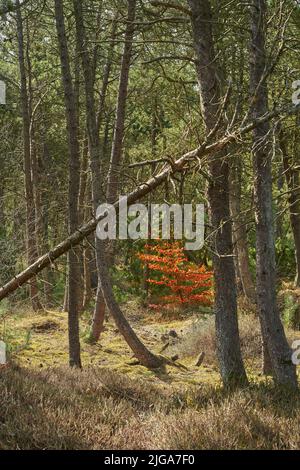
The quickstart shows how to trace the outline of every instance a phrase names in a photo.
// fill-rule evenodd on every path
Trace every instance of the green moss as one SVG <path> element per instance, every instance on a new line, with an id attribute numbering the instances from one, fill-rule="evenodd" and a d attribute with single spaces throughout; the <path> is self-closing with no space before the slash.
<path id="1" fill-rule="evenodd" d="M 86 333 L 90 327 L 90 318 L 87 314 L 81 317 L 81 335 L 82 359 L 83 367 L 93 366 L 115 371 L 130 377 L 144 380 L 162 387 L 171 387 L 177 390 L 198 387 L 203 383 L 213 387 L 221 386 L 220 374 L 215 366 L 208 364 L 196 367 L 197 356 L 189 356 L 179 359 L 178 363 L 179 367 L 167 364 L 158 371 L 149 370 L 142 366 L 132 364 L 132 352 L 112 322 L 106 323 L 99 343 L 94 344 L 84 341 Z M 45 313 L 22 312 L 18 315 L 12 315 L 7 318 L 5 326 L 6 335 L 10 335 L 10 343 L 14 352 L 14 361 L 27 368 L 33 369 L 52 368 L 68 364 L 67 314 L 59 312 L 50 311 Z M 149 312 L 144 313 L 139 320 L 132 320 L 134 328 L 145 343 L 154 353 L 159 354 L 162 344 L 160 336 L 170 330 L 180 331 L 189 328 L 194 320 L 192 319 L 165 321 L 152 318 L 149 324 Z M 251 383 L 261 383 L 267 380 L 259 375 L 259 363 L 252 362 L 246 365 Z M 26 347 L 24 346 L 26 335 L 30 332 Z M 0 328 L 0 336 L 3 331 L 3 324 Z M 52 324 L 54 329 L 46 328 Z"/>

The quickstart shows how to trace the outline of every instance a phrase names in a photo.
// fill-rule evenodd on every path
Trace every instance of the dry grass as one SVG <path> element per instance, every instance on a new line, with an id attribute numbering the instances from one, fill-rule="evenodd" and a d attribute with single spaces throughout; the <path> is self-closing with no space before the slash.
<path id="1" fill-rule="evenodd" d="M 290 395 L 285 398 L 286 402 L 284 404 L 281 399 L 273 390 L 256 387 L 235 394 L 228 397 L 224 396 L 219 400 L 212 396 L 208 403 L 197 411 L 189 409 L 179 413 L 178 411 L 166 417 L 161 415 L 156 421 L 155 428 L 151 434 L 157 437 L 153 440 L 154 447 L 180 450 L 187 449 L 195 450 L 202 449 L 226 450 L 249 449 L 299 449 L 300 443 L 299 395 Z"/>
<path id="2" fill-rule="evenodd" d="M 0 449 L 192 449 L 297 449 L 300 445 L 300 394 L 276 391 L 269 386 L 253 386 L 230 395 L 219 388 L 206 386 L 189 388 L 180 392 L 151 385 L 145 381 L 127 378 L 121 374 L 101 369 L 90 368 L 84 371 L 77 371 L 66 368 L 51 369 L 37 372 L 19 367 L 13 367 L 1 372 L 0 419 Z"/>
<path id="3" fill-rule="evenodd" d="M 214 320 L 210 316 L 198 318 L 194 316 L 185 319 L 168 321 L 149 319 L 149 311 L 143 316 L 129 304 L 127 314 L 139 335 L 154 352 L 159 352 L 163 344 L 160 337 L 175 329 L 179 337 L 163 352 L 168 356 L 177 353 L 185 369 L 168 366 L 159 371 L 150 371 L 141 366 L 129 366 L 131 353 L 112 323 L 107 323 L 100 344 L 92 346 L 84 342 L 88 326 L 88 318 L 81 318 L 82 355 L 84 366 L 84 371 L 71 370 L 64 365 L 67 361 L 67 321 L 65 313 L 51 312 L 36 315 L 31 312 L 12 317 L 6 321 L 6 330 L 11 344 L 19 348 L 12 358 L 13 365 L 0 371 L 0 449 L 228 449 L 297 449 L 300 445 L 300 394 L 274 389 L 270 381 L 259 376 L 261 346 L 258 321 L 254 314 L 240 314 L 240 325 L 242 349 L 251 382 L 250 388 L 229 395 L 221 388 L 215 352 Z M 196 367 L 195 362 L 201 351 L 205 352 L 205 361 L 201 367 Z M 299 337 L 299 332 L 286 330 L 291 342 Z M 29 343 L 23 347 L 26 334 L 30 329 L 31 333 Z"/>
<path id="4" fill-rule="evenodd" d="M 99 370 L 74 371 L 66 369 L 59 369 L 40 372 L 34 372 L 27 369 L 13 368 L 5 371 L 1 376 L 0 419 L 0 448 L 6 449 L 102 449 L 110 447 L 111 438 L 117 429 L 125 425 L 128 420 L 137 416 L 137 410 L 142 411 L 150 407 L 154 398 L 158 402 L 159 396 L 152 394 L 150 389 L 140 388 L 138 383 L 134 384 L 123 380 L 121 375 L 118 382 L 115 376 Z"/>
<path id="5" fill-rule="evenodd" d="M 200 320 L 193 323 L 185 333 L 183 341 L 174 346 L 171 350 L 172 354 L 178 353 L 180 357 L 186 357 L 197 356 L 203 351 L 205 354 L 204 364 L 208 365 L 217 366 L 215 330 L 214 318 L 209 316 L 206 320 Z M 259 324 L 257 318 L 253 315 L 246 315 L 241 317 L 240 325 L 241 345 L 244 358 L 251 367 L 257 367 L 257 359 L 259 358 L 261 349 L 261 341 Z"/>
<path id="6" fill-rule="evenodd" d="M 217 367 L 215 331 L 214 317 L 209 317 L 205 320 L 200 320 L 193 323 L 186 331 L 182 341 L 170 348 L 169 354 L 177 354 L 181 357 L 193 357 L 198 355 L 203 351 L 205 354 L 204 364 Z M 243 357 L 248 367 L 254 372 L 258 373 L 261 365 L 261 338 L 259 321 L 256 315 L 252 314 L 240 315 L 239 324 L 241 342 L 241 346 Z M 291 345 L 295 339 L 300 338 L 299 332 L 292 329 L 286 328 L 287 337 Z"/>

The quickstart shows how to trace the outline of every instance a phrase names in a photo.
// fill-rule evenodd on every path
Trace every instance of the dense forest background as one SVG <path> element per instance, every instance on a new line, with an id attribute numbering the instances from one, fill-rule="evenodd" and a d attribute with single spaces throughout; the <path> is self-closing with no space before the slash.
<path id="1" fill-rule="evenodd" d="M 297 355 L 300 326 L 300 4 L 293 0 L 257 0 L 234 2 L 227 0 L 154 1 L 150 0 L 15 0 L 0 1 L 0 79 L 6 88 L 6 101 L 0 105 L 0 295 L 0 337 L 6 344 L 9 362 L 0 372 L 7 387 L 7 410 L 17 396 L 31 394 L 37 382 L 47 390 L 35 393 L 48 393 L 52 385 L 64 400 L 68 387 L 75 387 L 77 407 L 70 413 L 84 413 L 78 395 L 93 392 L 95 400 L 76 435 L 68 437 L 68 426 L 60 444 L 56 432 L 64 418 L 53 417 L 54 427 L 35 443 L 34 433 L 25 438 L 25 426 L 15 438 L 8 429 L 15 429 L 16 418 L 11 410 L 6 413 L 10 426 L 0 432 L 0 448 L 30 447 L 79 448 L 78 436 L 92 428 L 83 448 L 170 446 L 174 448 L 298 448 L 300 433 L 288 433 L 288 419 L 299 429 Z M 95 236 L 97 207 L 102 203 L 116 204 L 120 195 L 127 195 L 129 203 L 205 204 L 205 245 L 199 251 L 186 251 L 183 243 L 171 239 L 166 245 L 154 240 L 128 240 L 104 241 Z M 119 399 L 120 419 L 109 423 L 101 439 L 93 427 L 96 402 Z M 219 430 L 223 423 L 228 430 L 249 398 L 255 412 L 268 431 L 256 428 L 255 419 L 245 412 L 245 423 L 222 440 Z M 207 436 L 189 431 L 188 423 L 197 420 L 196 429 L 213 413 L 218 415 Z M 170 414 L 161 444 L 154 435 L 152 408 L 161 415 L 158 426 L 162 426 L 163 415 Z M 123 408 L 131 395 L 130 425 L 123 423 Z M 40 430 L 50 411 L 46 405 L 34 425 Z M 139 443 L 133 431 L 145 417 L 147 422 Z M 226 413 L 226 399 L 232 408 L 231 419 Z M 265 400 L 270 400 L 269 412 L 263 413 Z M 198 394 L 203 383 L 211 390 Z M 182 427 L 176 430 L 177 419 L 182 419 Z M 188 385 L 188 396 L 181 390 Z"/>

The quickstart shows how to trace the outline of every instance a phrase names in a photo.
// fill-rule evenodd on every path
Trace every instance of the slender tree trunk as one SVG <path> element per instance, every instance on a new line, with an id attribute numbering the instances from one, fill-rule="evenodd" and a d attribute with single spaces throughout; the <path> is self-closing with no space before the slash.
<path id="1" fill-rule="evenodd" d="M 86 137 L 84 140 L 82 154 L 81 168 L 80 181 L 80 185 L 78 201 L 79 218 L 80 224 L 84 224 L 86 198 L 88 190 L 88 141 Z"/>
<path id="2" fill-rule="evenodd" d="M 96 114 L 94 94 L 94 68 L 90 59 L 86 39 L 81 0 L 73 0 L 75 16 L 77 40 L 78 45 L 82 62 L 82 66 L 84 77 L 86 104 L 87 126 L 88 145 L 90 157 L 90 161 L 92 180 L 93 209 L 95 214 L 102 200 L 101 189 L 101 176 L 100 145 Z M 101 289 L 99 269 L 98 270 L 100 253 L 99 240 L 95 236 L 96 259 L 98 278 L 98 283 L 90 339 L 94 342 L 98 341 L 103 327 L 105 311 L 105 305 Z"/>
<path id="3" fill-rule="evenodd" d="M 106 197 L 108 203 L 113 204 L 116 200 L 118 196 L 120 179 L 120 172 L 122 159 L 123 145 L 125 130 L 126 107 L 128 92 L 129 76 L 132 54 L 132 46 L 135 27 L 134 23 L 136 12 L 136 0 L 127 0 L 128 5 L 127 20 L 127 24 L 124 38 L 125 42 L 122 57 L 119 84 L 116 108 L 116 118 L 115 122 L 112 147 L 108 175 L 108 179 Z M 111 240 L 107 245 L 106 249 L 108 262 L 111 268 L 114 264 L 115 252 L 116 244 Z"/>
<path id="4" fill-rule="evenodd" d="M 23 129 L 24 162 L 25 182 L 26 206 L 26 227 L 27 231 L 26 235 L 27 245 L 27 251 L 28 263 L 31 264 L 38 258 L 38 253 L 36 235 L 36 220 L 33 183 L 32 178 L 31 155 L 30 130 L 30 124 L 29 101 L 24 52 L 24 43 L 23 22 L 19 0 L 16 3 L 17 8 L 16 12 L 18 41 L 18 45 L 19 65 L 21 81 L 21 97 L 22 107 Z M 37 311 L 42 309 L 38 294 L 38 290 L 36 278 L 32 278 L 29 284 L 31 301 L 33 310 Z"/>
<path id="5" fill-rule="evenodd" d="M 92 343 L 96 343 L 99 341 L 101 334 L 104 329 L 104 322 L 105 318 L 106 306 L 102 290 L 100 283 L 98 283 L 95 299 L 95 304 L 92 321 L 90 336 L 90 340 Z"/>
<path id="6" fill-rule="evenodd" d="M 68 272 L 68 267 L 66 271 L 65 281 L 65 285 L 64 294 L 62 310 L 64 312 L 68 312 L 69 296 L 68 294 L 69 290 Z M 68 265 L 68 258 L 67 260 L 67 267 Z"/>
<path id="7" fill-rule="evenodd" d="M 78 228 L 78 202 L 80 178 L 80 150 L 78 136 L 78 112 L 75 93 L 70 69 L 68 48 L 65 31 L 63 5 L 60 0 L 55 0 L 55 9 L 56 25 L 59 47 L 64 94 L 67 126 L 69 142 L 69 232 L 72 233 Z M 81 367 L 79 330 L 79 293 L 78 288 L 80 280 L 79 263 L 79 253 L 77 247 L 72 247 L 68 254 L 68 314 L 69 344 L 70 366 Z"/>
<path id="8" fill-rule="evenodd" d="M 105 122 L 103 136 L 102 143 L 101 147 L 104 161 L 109 163 L 110 156 L 111 150 L 110 141 L 111 143 L 112 138 L 110 135 L 112 128 L 111 121 L 112 117 L 110 113 L 108 113 L 106 117 Z"/>
<path id="9" fill-rule="evenodd" d="M 256 244 L 257 258 L 257 302 L 262 332 L 265 359 L 269 359 L 274 378 L 277 383 L 297 387 L 296 370 L 292 363 L 290 350 L 281 321 L 276 299 L 276 272 L 274 226 L 272 200 L 272 155 L 269 135 L 270 127 L 267 122 L 256 127 L 253 134 L 253 151 L 255 182 L 256 226 L 257 240 Z M 254 0 L 251 9 L 251 31 L 252 35 L 251 44 L 250 77 L 250 85 L 252 97 L 251 105 L 253 118 L 268 112 L 268 91 L 266 81 L 263 77 L 266 70 L 265 35 L 266 19 L 266 0 Z M 264 368 L 269 370 L 269 365 L 265 361 Z"/>
<path id="10" fill-rule="evenodd" d="M 86 89 L 88 132 L 88 144 L 91 162 L 91 166 L 93 193 L 93 205 L 95 213 L 101 201 L 100 180 L 100 155 L 101 151 L 100 147 L 99 134 L 101 128 L 107 91 L 115 44 L 115 38 L 117 23 L 114 18 L 112 29 L 111 38 L 111 44 L 103 76 L 103 81 L 100 96 L 100 101 L 97 116 L 95 115 L 94 86 L 95 65 L 97 62 L 96 52 L 95 50 L 93 65 L 86 54 L 82 54 L 83 69 L 86 83 L 88 82 Z M 105 317 L 105 302 L 102 293 L 99 272 L 98 274 L 98 283 L 95 301 L 91 330 L 91 336 L 90 338 L 92 342 L 97 342 L 103 329 L 103 325 Z M 85 37 L 84 25 L 82 15 L 82 9 L 81 2 L 74 2 L 74 6 L 77 20 L 77 42 L 82 51 L 83 49 Z M 95 238 L 96 256 L 97 260 L 99 250 L 98 245 L 98 240 Z M 87 262 L 85 266 L 87 269 Z"/>
<path id="11" fill-rule="evenodd" d="M 92 262 L 96 255 L 95 250 L 93 244 L 93 238 L 91 236 L 84 240 L 83 247 L 83 286 L 84 284 L 83 293 L 83 302 L 82 309 L 84 312 L 88 308 L 93 296 L 92 281 Z M 89 177 L 87 187 L 85 193 L 85 205 L 84 210 L 83 221 L 88 220 L 91 216 L 91 211 L 89 205 L 90 201 L 92 200 L 90 184 L 90 179 Z M 95 269 L 96 272 L 96 266 Z"/>
<path id="12" fill-rule="evenodd" d="M 208 193 L 210 208 L 210 217 L 213 234 L 213 262 L 215 281 L 215 305 L 217 350 L 223 382 L 226 386 L 238 386 L 246 383 L 247 379 L 241 354 L 237 314 L 236 283 L 232 239 L 232 226 L 230 221 L 229 198 L 229 166 L 226 149 L 211 157 L 209 166 L 210 180 Z M 216 67 L 216 60 L 213 39 L 211 6 L 209 0 L 188 0 L 191 10 L 192 29 L 197 62 L 197 70 L 200 92 L 202 111 L 206 127 L 208 133 L 214 129 L 217 121 L 220 102 L 220 89 Z"/>
<path id="13" fill-rule="evenodd" d="M 90 266 L 90 262 L 91 250 L 88 244 L 88 243 L 86 243 L 83 254 L 83 258 L 84 280 L 84 288 L 83 303 L 82 310 L 85 311 L 88 307 L 90 303 L 92 298 L 91 277 Z"/>
<path id="14" fill-rule="evenodd" d="M 134 23 L 136 11 L 136 0 L 128 0 L 128 4 L 127 25 L 125 35 L 125 44 L 122 59 L 118 95 L 116 111 L 116 119 L 114 131 L 113 143 L 108 177 L 107 194 L 107 202 L 112 204 L 116 201 L 118 194 L 120 167 L 122 156 L 123 143 L 125 127 L 125 120 L 127 96 L 128 92 L 129 74 L 132 55 L 132 46 L 135 27 Z"/>
<path id="15" fill-rule="evenodd" d="M 251 301 L 255 301 L 255 289 L 250 269 L 249 260 L 249 256 L 247 236 L 247 227 L 241 212 L 241 182 L 242 170 L 240 157 L 236 157 L 233 162 L 230 173 L 230 207 L 233 224 L 233 241 L 236 253 L 236 269 L 238 272 L 244 296 Z"/>
<path id="16" fill-rule="evenodd" d="M 39 169 L 40 167 L 40 179 L 39 183 L 40 199 L 40 240 L 41 247 L 40 252 L 45 252 L 49 250 L 49 192 L 45 189 L 49 187 L 48 182 L 48 171 L 46 171 L 51 165 L 51 161 L 49 151 L 47 144 L 47 131 L 44 122 L 42 118 L 41 129 L 41 155 Z M 51 268 L 47 268 L 43 276 L 45 304 L 47 308 L 52 305 L 52 289 L 53 285 L 52 272 Z"/>
<path id="17" fill-rule="evenodd" d="M 79 220 L 80 226 L 84 223 L 86 211 L 85 206 L 87 198 L 88 186 L 88 143 L 86 137 L 83 142 L 82 157 L 80 173 L 80 185 L 78 201 Z M 90 276 L 89 279 L 85 275 L 91 276 L 88 270 L 87 253 L 89 249 L 88 243 L 85 243 L 81 251 L 80 256 L 81 278 L 81 282 L 80 311 L 84 311 L 85 310 L 90 299 L 89 296 L 91 296 L 90 285 Z"/>
<path id="18" fill-rule="evenodd" d="M 45 128 L 45 124 L 43 123 L 42 139 L 41 164 L 41 200 L 41 209 L 42 213 L 41 222 L 42 227 L 41 228 L 41 238 L 42 252 L 49 251 L 49 201 L 49 192 L 45 189 L 49 187 L 48 172 L 45 170 L 50 167 L 51 163 L 50 155 L 49 150 L 47 144 L 47 133 Z M 49 268 L 46 268 L 45 273 L 43 277 L 44 285 L 44 292 L 46 304 L 47 308 L 53 305 L 53 296 L 54 274 L 50 266 Z"/>
<path id="19" fill-rule="evenodd" d="M 277 167 L 276 182 L 277 190 L 280 195 L 284 189 L 285 181 L 284 167 L 282 155 L 280 153 L 280 125 L 277 126 L 279 127 L 273 130 L 273 153 L 272 158 Z M 275 240 L 285 238 L 285 229 L 284 225 L 285 219 L 285 202 L 283 198 L 279 198 L 276 204 L 276 210 L 275 233 Z"/>
<path id="20" fill-rule="evenodd" d="M 38 252 L 42 236 L 42 219 L 41 202 L 40 179 L 40 172 L 37 154 L 37 146 L 35 124 L 35 119 L 33 107 L 34 103 L 34 98 L 32 80 L 32 68 L 30 54 L 30 38 L 28 21 L 27 17 L 26 24 L 27 35 L 26 42 L 26 64 L 28 79 L 28 108 L 30 123 L 29 131 L 30 139 L 30 150 L 31 172 L 34 199 L 35 211 L 35 227 L 36 233 L 35 237 L 37 245 L 37 250 Z"/>

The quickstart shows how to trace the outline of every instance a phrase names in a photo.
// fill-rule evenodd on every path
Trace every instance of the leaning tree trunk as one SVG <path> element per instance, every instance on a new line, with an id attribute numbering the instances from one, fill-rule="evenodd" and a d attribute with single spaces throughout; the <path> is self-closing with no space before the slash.
<path id="1" fill-rule="evenodd" d="M 117 27 L 116 16 L 113 21 L 111 36 L 111 42 L 106 63 L 104 68 L 102 86 L 100 94 L 100 98 L 96 121 L 97 140 L 101 129 L 104 113 L 107 90 L 108 88 L 110 75 L 113 59 L 113 54 L 115 46 L 115 39 Z M 104 327 L 104 323 L 106 306 L 101 287 L 100 275 L 98 272 L 98 283 L 95 301 L 95 305 L 92 322 L 90 339 L 93 343 L 99 341 L 101 333 Z M 99 153 L 101 153 L 102 147 L 99 140 L 97 144 L 99 147 Z M 96 240 L 95 245 L 98 246 L 98 240 Z M 96 167 L 97 172 L 100 167 Z M 98 190 L 95 187 L 94 192 Z M 95 180 L 93 184 L 97 184 Z M 94 61 L 96 64 L 96 57 Z M 96 207 L 94 207 L 95 211 Z M 100 205 L 100 198 L 99 203 Z"/>
<path id="2" fill-rule="evenodd" d="M 247 380 L 241 354 L 237 314 L 236 285 L 232 238 L 232 227 L 230 219 L 229 200 L 229 165 L 226 148 L 210 158 L 209 168 L 210 180 L 208 194 L 209 199 L 211 224 L 213 233 L 213 263 L 215 282 L 215 305 L 217 350 L 221 373 L 223 381 L 226 386 L 233 386 L 245 384 Z M 216 67 L 216 59 L 213 40 L 211 4 L 209 0 L 188 0 L 191 10 L 192 29 L 197 62 L 197 72 L 200 89 L 200 96 L 203 116 L 208 134 L 214 129 L 217 122 L 221 96 Z"/>
<path id="3" fill-rule="evenodd" d="M 55 0 L 55 10 L 56 24 L 61 64 L 62 81 L 64 90 L 65 110 L 66 115 L 69 150 L 69 233 L 75 232 L 78 227 L 79 216 L 78 215 L 78 202 L 80 179 L 80 149 L 78 135 L 79 131 L 78 120 L 78 112 L 75 93 L 70 68 L 68 47 L 66 38 L 63 7 L 61 0 Z M 72 247 L 68 254 L 68 288 L 67 292 L 68 304 L 69 353 L 70 366 L 81 367 L 79 328 L 79 290 L 80 275 L 78 262 L 79 258 L 78 248 Z"/>
<path id="4" fill-rule="evenodd" d="M 100 167 L 100 150 L 99 132 L 101 127 L 104 111 L 105 102 L 113 56 L 117 23 L 115 17 L 112 26 L 111 43 L 107 60 L 104 72 L 98 112 L 95 115 L 94 87 L 95 65 L 97 62 L 97 52 L 95 50 L 93 64 L 88 55 L 88 52 L 84 49 L 85 37 L 85 29 L 82 14 L 82 5 L 80 1 L 74 1 L 74 7 L 77 23 L 77 43 L 83 52 L 81 55 L 86 87 L 87 119 L 88 133 L 88 143 L 91 165 L 92 182 L 93 204 L 95 214 L 101 201 L 101 189 L 100 180 L 101 176 Z M 99 340 L 103 327 L 105 316 L 105 303 L 102 292 L 99 272 L 97 272 L 98 278 L 98 282 L 91 328 L 90 339 L 93 343 Z M 95 244 L 96 265 L 100 264 L 97 261 L 99 249 L 99 244 L 96 237 Z"/>
<path id="5" fill-rule="evenodd" d="M 94 320 L 94 325 L 97 335 L 103 323 L 104 309 L 100 313 L 98 309 L 103 308 L 102 295 L 109 310 L 114 319 L 119 330 L 141 364 L 149 368 L 158 368 L 161 364 L 161 360 L 151 353 L 139 339 L 124 316 L 115 299 L 113 292 L 105 254 L 105 243 L 96 237 L 96 254 L 97 270 L 100 282 L 98 288 L 95 311 L 97 314 Z M 77 40 L 80 47 L 85 84 L 86 107 L 89 147 L 91 162 L 92 184 L 94 210 L 96 214 L 97 209 L 101 202 L 101 189 L 100 150 L 100 145 L 97 124 L 93 84 L 93 70 L 87 48 L 85 28 L 81 0 L 73 0 L 76 25 Z"/>
<path id="6" fill-rule="evenodd" d="M 27 253 L 28 263 L 31 264 L 38 258 L 38 253 L 36 235 L 36 219 L 34 195 L 34 190 L 32 178 L 31 146 L 30 139 L 30 122 L 29 101 L 24 51 L 24 43 L 23 22 L 19 0 L 16 3 L 17 8 L 16 12 L 18 41 L 18 48 L 19 66 L 21 82 L 21 99 L 22 107 L 23 129 L 24 164 L 25 182 L 26 206 L 26 229 Z M 37 282 L 36 278 L 32 278 L 29 283 L 31 304 L 34 310 L 41 310 L 42 306 L 39 299 L 38 292 Z"/>
<path id="7" fill-rule="evenodd" d="M 93 208 L 95 214 L 98 207 L 102 202 L 101 191 L 101 176 L 100 145 L 95 106 L 94 91 L 94 69 L 89 55 L 86 37 L 81 0 L 74 0 L 73 2 L 75 15 L 77 42 L 81 59 L 84 78 L 86 104 L 88 147 L 90 156 L 90 161 L 92 180 L 92 186 Z M 99 269 L 98 268 L 99 264 L 100 252 L 99 240 L 95 237 L 96 264 L 97 266 L 98 282 L 90 339 L 93 342 L 98 342 L 103 326 L 105 314 L 105 305 L 102 293 Z"/>
<path id="8" fill-rule="evenodd" d="M 257 240 L 256 244 L 257 266 L 257 303 L 262 331 L 264 359 L 264 370 L 269 369 L 269 364 L 276 382 L 283 385 L 297 386 L 296 370 L 292 363 L 291 353 L 280 317 L 276 299 L 276 272 L 274 226 L 272 200 L 272 156 L 269 135 L 270 128 L 269 123 L 265 122 L 254 129 L 253 136 L 253 152 L 255 183 L 256 227 Z M 250 79 L 250 85 L 252 98 L 251 109 L 253 119 L 268 112 L 268 92 L 265 74 L 267 65 L 265 48 L 266 8 L 266 0 L 254 0 L 251 10 L 251 31 L 252 35 L 251 44 Z"/>
<path id="9" fill-rule="evenodd" d="M 138 337 L 123 314 L 114 296 L 108 268 L 105 255 L 105 244 L 103 241 L 99 241 L 101 246 L 100 266 L 99 267 L 101 279 L 101 286 L 107 307 L 113 317 L 119 331 L 141 364 L 148 368 L 159 368 L 162 364 L 162 360 L 150 352 Z"/>

